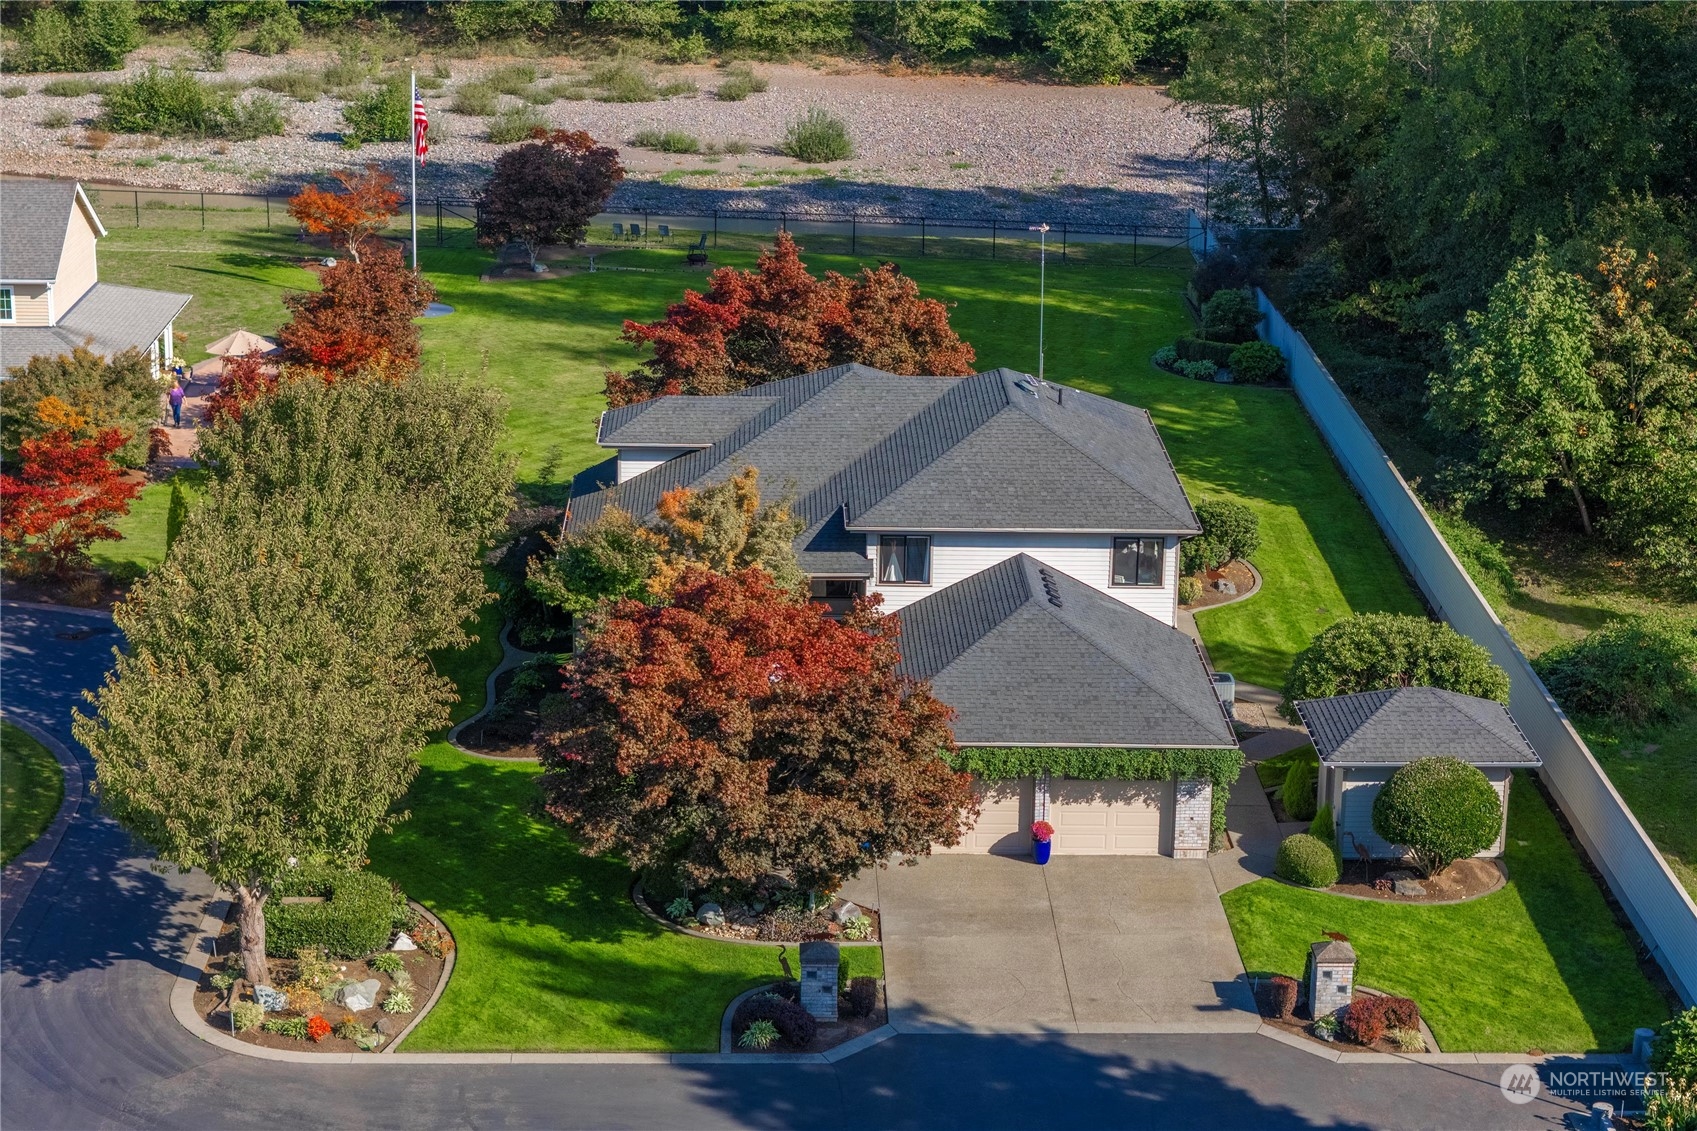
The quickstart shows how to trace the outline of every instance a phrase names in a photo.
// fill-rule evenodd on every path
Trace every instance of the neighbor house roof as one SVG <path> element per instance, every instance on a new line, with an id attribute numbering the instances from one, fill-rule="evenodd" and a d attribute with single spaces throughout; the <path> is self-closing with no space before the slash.
<path id="1" fill-rule="evenodd" d="M 97 234 L 106 234 L 79 184 L 72 181 L 9 180 L 0 183 L 0 282 L 50 282 L 55 280 L 70 221 L 71 208 L 79 205 L 84 208 Z"/>
<path id="2" fill-rule="evenodd" d="M 32 357 L 68 353 L 77 346 L 88 345 L 98 354 L 110 355 L 132 347 L 146 349 L 165 330 L 191 299 L 190 295 L 144 289 L 98 282 L 53 327 L 0 327 L 0 376 L 11 367 L 26 364 Z"/>
<path id="3" fill-rule="evenodd" d="M 1334 765 L 1399 766 L 1426 756 L 1448 755 L 1478 766 L 1536 766 L 1542 763 L 1502 703 L 1432 687 L 1405 687 L 1300 701 L 1295 705 L 1322 762 Z"/>
<path id="4" fill-rule="evenodd" d="M 911 678 L 929 680 L 937 697 L 956 709 L 955 736 L 962 745 L 1081 747 L 1234 747 L 1236 742 L 1195 641 L 1183 633 L 1023 553 L 900 609 L 902 659 L 899 670 Z"/>
<path id="5" fill-rule="evenodd" d="M 882 530 L 940 530 L 1196 534 L 1200 527 L 1146 410 L 1002 369 L 962 378 L 900 376 L 853 364 L 766 384 L 724 397 L 667 397 L 608 411 L 601 420 L 600 443 L 609 446 L 673 446 L 698 448 L 611 489 L 592 480 L 576 491 L 567 528 L 589 523 L 611 502 L 646 520 L 666 489 L 717 483 L 747 465 L 759 468 L 766 498 L 787 492 L 807 528 L 797 544 L 804 571 L 867 574 L 864 533 Z"/>

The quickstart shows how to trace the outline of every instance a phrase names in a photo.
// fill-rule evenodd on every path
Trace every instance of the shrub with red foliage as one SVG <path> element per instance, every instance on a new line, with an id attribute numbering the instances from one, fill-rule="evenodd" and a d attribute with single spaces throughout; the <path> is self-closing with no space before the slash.
<path id="1" fill-rule="evenodd" d="M 760 1020 L 770 1021 L 786 1044 L 794 1050 L 806 1049 L 817 1035 L 817 1020 L 798 1002 L 769 993 L 755 994 L 739 1005 L 732 1019 L 732 1033 L 738 1037 L 754 1022 Z"/>
<path id="2" fill-rule="evenodd" d="M 949 327 L 947 306 L 938 300 L 920 297 L 917 284 L 889 262 L 851 277 L 828 271 L 822 280 L 809 273 L 791 236 L 784 231 L 751 272 L 725 267 L 712 272 L 706 294 L 686 290 L 683 301 L 669 307 L 665 318 L 649 324 L 625 321 L 623 337 L 634 346 L 652 346 L 655 354 L 631 374 L 607 373 L 606 394 L 613 407 L 666 394 L 723 394 L 839 364 L 857 362 L 900 374 L 949 376 L 973 373 L 974 350 Z"/>
<path id="3" fill-rule="evenodd" d="M 327 1019 L 320 1015 L 314 1015 L 307 1020 L 307 1035 L 313 1042 L 321 1042 L 332 1033 L 333 1027 Z"/>
<path id="4" fill-rule="evenodd" d="M 1299 993 L 1299 985 L 1296 980 L 1284 975 L 1275 975 L 1259 984 L 1258 991 L 1258 1005 L 1263 1016 L 1284 1020 L 1290 1019 L 1294 1015 Z"/>
<path id="5" fill-rule="evenodd" d="M 110 457 L 129 441 L 120 429 L 110 428 L 82 441 L 66 428 L 20 442 L 18 474 L 0 474 L 0 544 L 4 545 L 8 564 L 27 568 L 41 561 L 60 578 L 86 558 L 87 545 L 97 540 L 117 540 L 122 537 L 109 521 L 125 514 L 142 486 L 126 479 Z"/>
<path id="6" fill-rule="evenodd" d="M 243 409 L 276 390 L 279 380 L 277 367 L 264 361 L 258 353 L 225 357 L 218 388 L 208 397 L 206 404 L 206 423 L 213 426 L 223 419 L 240 420 Z"/>
<path id="7" fill-rule="evenodd" d="M 1346 1038 L 1357 1043 L 1370 1046 L 1382 1038 L 1389 1029 L 1419 1030 L 1420 1016 L 1417 1004 L 1410 999 L 1390 996 L 1371 996 L 1358 994 L 1345 1011 L 1341 1023 L 1341 1031 Z"/>
<path id="8" fill-rule="evenodd" d="M 942 756 L 953 748 L 949 708 L 897 673 L 899 624 L 866 602 L 841 622 L 828 619 L 823 609 L 774 586 L 764 569 L 749 568 L 727 577 L 691 566 L 658 608 L 628 598 L 617 602 L 565 671 L 565 693 L 551 703 L 538 736 L 547 810 L 571 829 L 577 848 L 590 855 L 618 854 L 635 868 L 667 872 L 688 888 L 747 889 L 769 874 L 788 875 L 802 890 L 831 890 L 839 879 L 897 853 L 925 855 L 933 842 L 955 845 L 978 812 L 969 774 L 952 771 Z"/>
<path id="9" fill-rule="evenodd" d="M 356 262 L 361 260 L 361 245 L 365 239 L 383 229 L 399 210 L 403 197 L 395 188 L 393 177 L 369 162 L 363 173 L 336 171 L 331 174 L 341 183 L 344 191 L 337 193 L 310 184 L 289 200 L 287 212 L 313 234 L 326 234 Z"/>
<path id="10" fill-rule="evenodd" d="M 877 1007 L 878 989 L 878 979 L 870 976 L 859 976 L 851 979 L 845 995 L 849 1014 L 855 1017 L 865 1017 L 871 1015 Z"/>
<path id="11" fill-rule="evenodd" d="M 284 300 L 293 317 L 278 333 L 284 362 L 309 368 L 330 381 L 362 372 L 377 376 L 400 376 L 416 370 L 419 356 L 419 331 L 414 322 L 436 296 L 431 283 L 406 268 L 400 250 L 377 242 L 368 248 L 363 260 L 345 260 L 320 272 L 322 288 L 319 292 L 289 294 Z"/>

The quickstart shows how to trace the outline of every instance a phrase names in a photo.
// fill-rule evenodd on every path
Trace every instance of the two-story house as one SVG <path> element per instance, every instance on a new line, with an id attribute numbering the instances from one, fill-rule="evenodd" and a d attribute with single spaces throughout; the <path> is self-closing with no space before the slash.
<path id="1" fill-rule="evenodd" d="M 33 357 L 59 355 L 84 345 L 104 357 L 137 347 L 149 355 L 156 377 L 172 362 L 174 320 L 191 299 L 190 295 L 99 282 L 96 242 L 107 233 L 80 185 L 69 181 L 6 180 L 0 183 L 0 379 L 12 367 L 24 365 Z"/>
<path id="2" fill-rule="evenodd" d="M 616 456 L 577 478 L 565 530 L 581 529 L 611 504 L 650 519 L 665 490 L 718 482 L 746 466 L 758 468 L 767 499 L 785 496 L 806 527 L 795 546 L 815 599 L 840 610 L 864 593 L 881 594 L 883 609 L 902 613 L 904 668 L 957 710 L 956 737 L 962 746 L 1082 750 L 1235 750 L 1235 739 L 1196 644 L 1176 628 L 1179 541 L 1201 528 L 1146 410 L 1002 368 L 962 378 L 900 376 L 849 364 L 722 396 L 668 396 L 607 411 L 601 418 L 597 441 Z M 1041 816 L 1056 826 L 1056 852 L 1190 853 L 1195 838 L 1175 826 L 1185 783 L 1079 781 L 1059 772 L 985 784 L 983 814 L 964 851 L 1027 852 L 1030 820 Z"/>

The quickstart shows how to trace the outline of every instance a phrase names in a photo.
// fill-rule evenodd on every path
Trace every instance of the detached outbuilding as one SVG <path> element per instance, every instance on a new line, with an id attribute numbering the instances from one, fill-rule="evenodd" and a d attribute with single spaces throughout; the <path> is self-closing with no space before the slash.
<path id="1" fill-rule="evenodd" d="M 1354 855 L 1357 845 L 1366 845 L 1375 858 L 1398 858 L 1402 851 L 1374 833 L 1372 815 L 1374 800 L 1395 769 L 1424 757 L 1450 756 L 1478 767 L 1497 790 L 1503 804 L 1504 825 L 1495 843 L 1479 855 L 1493 858 L 1502 854 L 1506 829 L 1509 786 L 1513 770 L 1537 768 L 1542 763 L 1505 707 L 1497 702 L 1430 687 L 1406 687 L 1300 701 L 1295 706 L 1314 743 L 1319 759 L 1319 804 L 1332 806 L 1340 847 L 1347 859 Z"/>

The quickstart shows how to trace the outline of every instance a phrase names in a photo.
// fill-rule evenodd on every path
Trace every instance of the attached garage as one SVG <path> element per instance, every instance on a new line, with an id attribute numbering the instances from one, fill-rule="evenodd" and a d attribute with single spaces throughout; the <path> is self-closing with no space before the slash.
<path id="1" fill-rule="evenodd" d="M 1053 853 L 1060 855 L 1168 855 L 1172 844 L 1174 782 L 1113 781 L 1091 781 L 1062 778 L 1049 781 L 1049 820 L 1055 829 Z"/>
<path id="2" fill-rule="evenodd" d="M 975 825 L 964 837 L 961 844 L 953 847 L 932 846 L 935 854 L 990 854 L 1014 856 L 1027 855 L 1031 850 L 1030 826 L 1034 820 L 1034 778 L 1022 778 L 1003 781 L 980 781 L 976 784 L 982 813 Z"/>

